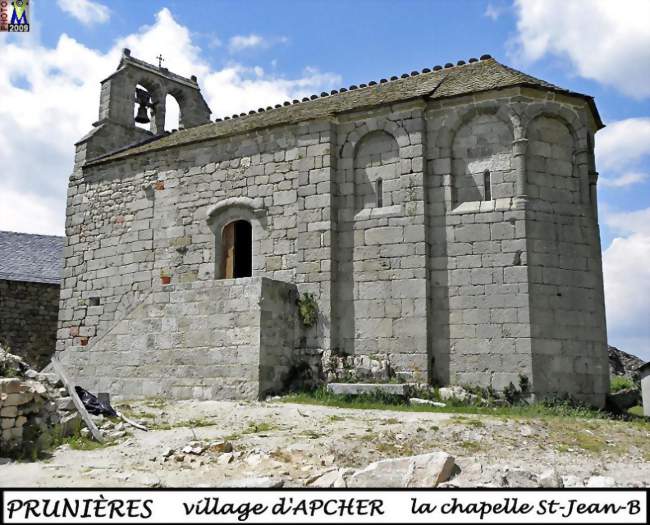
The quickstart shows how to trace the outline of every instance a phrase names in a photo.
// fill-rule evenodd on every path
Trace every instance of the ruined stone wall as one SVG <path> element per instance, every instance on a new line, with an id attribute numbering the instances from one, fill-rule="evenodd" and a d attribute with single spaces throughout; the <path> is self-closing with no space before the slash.
<path id="1" fill-rule="evenodd" d="M 254 399 L 282 388 L 290 370 L 297 317 L 295 311 L 296 290 L 294 285 L 262 278 L 235 279 L 202 281 L 183 284 L 156 285 L 140 304 L 130 311 L 105 334 L 85 347 L 75 347 L 59 354 L 73 381 L 92 392 L 108 392 L 119 398 L 163 396 L 175 399 Z"/>
<path id="2" fill-rule="evenodd" d="M 31 458 L 50 445 L 50 434 L 65 436 L 77 433 L 80 427 L 81 419 L 60 379 L 54 374 L 39 373 L 20 357 L 10 353 L 0 346 L 0 457 Z"/>
<path id="3" fill-rule="evenodd" d="M 47 365 L 55 351 L 56 341 L 57 322 L 59 303 L 59 286 L 51 284 L 0 280 L 0 343 L 14 354 L 19 356 L 36 369 L 40 369 Z"/>

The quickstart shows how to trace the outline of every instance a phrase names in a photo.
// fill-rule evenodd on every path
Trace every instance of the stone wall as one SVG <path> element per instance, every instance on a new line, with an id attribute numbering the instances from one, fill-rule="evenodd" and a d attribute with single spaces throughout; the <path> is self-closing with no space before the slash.
<path id="1" fill-rule="evenodd" d="M 428 205 L 432 326 L 430 332 L 435 380 L 441 383 L 462 383 L 490 385 L 499 390 L 511 382 L 517 386 L 519 374 L 527 376 L 538 398 L 568 393 L 592 404 L 603 405 L 607 381 L 604 312 L 595 192 L 588 189 L 595 176 L 591 148 L 594 125 L 588 114 L 567 99 L 525 90 L 505 90 L 498 102 L 480 94 L 432 106 L 428 113 L 427 139 L 429 160 Z M 485 172 L 490 172 L 491 199 L 486 201 Z"/>
<path id="2" fill-rule="evenodd" d="M 243 278 L 157 286 L 148 293 L 101 337 L 84 346 L 73 347 L 59 354 L 74 383 L 94 392 L 108 392 L 116 398 L 130 398 L 146 396 L 163 396 L 175 399 L 254 399 L 282 389 L 292 364 L 297 315 L 295 311 L 296 291 L 294 285 L 263 278 Z"/>
<path id="3" fill-rule="evenodd" d="M 338 354 L 356 356 L 358 362 L 384 362 L 403 379 L 425 382 L 429 379 L 429 354 L 427 344 L 427 301 L 423 180 L 423 103 L 395 105 L 386 115 L 369 112 L 354 115 L 339 124 L 337 148 L 341 153 L 337 166 L 339 227 L 337 241 L 336 307 L 337 343 L 333 349 Z"/>
<path id="4" fill-rule="evenodd" d="M 314 292 L 324 319 L 330 319 L 331 258 L 330 184 L 330 162 L 329 124 L 312 123 L 265 133 L 255 138 L 240 137 L 141 157 L 122 163 L 102 165 L 83 174 L 78 167 L 69 184 L 67 238 L 64 251 L 65 263 L 57 349 L 83 344 L 104 333 L 138 297 L 159 283 L 161 272 L 170 275 L 173 285 L 220 278 L 217 272 L 221 227 L 231 220 L 249 220 L 253 229 L 253 275 L 296 283 L 301 292 Z M 329 345 L 329 323 L 322 323 L 305 343 L 324 348 Z M 225 200 L 234 205 L 221 207 Z"/>
<path id="5" fill-rule="evenodd" d="M 55 351 L 60 290 L 58 285 L 40 283 L 0 280 L 0 343 L 17 355 L 21 357 L 36 369 L 41 369 L 49 363 L 51 357 Z"/>
<path id="6" fill-rule="evenodd" d="M 594 208 L 588 188 L 588 173 L 594 169 L 589 160 L 587 135 L 579 133 L 581 123 L 565 114 L 550 116 L 543 114 L 530 121 L 527 131 L 527 163 L 529 202 L 526 220 L 529 272 L 527 277 L 529 282 L 533 367 L 533 379 L 539 396 L 552 395 L 571 385 L 571 395 L 590 402 L 601 398 L 609 391 L 609 372 L 599 234 Z"/>
<path id="7" fill-rule="evenodd" d="M 431 308 L 433 324 L 430 334 L 434 360 L 434 379 L 441 384 L 476 384 L 501 390 L 511 382 L 517 386 L 520 374 L 532 377 L 525 219 L 525 210 L 517 208 L 515 185 L 516 173 L 513 156 L 513 129 L 508 117 L 509 104 L 478 103 L 473 99 L 458 100 L 451 108 L 432 108 L 428 121 L 430 168 L 434 175 L 429 182 L 430 219 L 429 240 L 431 251 L 430 266 Z M 485 171 L 490 174 L 491 198 L 486 200 Z"/>

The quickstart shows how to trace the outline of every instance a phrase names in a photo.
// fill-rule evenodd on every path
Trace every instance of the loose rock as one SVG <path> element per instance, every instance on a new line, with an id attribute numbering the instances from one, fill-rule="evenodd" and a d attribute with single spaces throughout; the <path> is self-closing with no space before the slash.
<path id="1" fill-rule="evenodd" d="M 437 407 L 447 407 L 446 403 L 439 402 L 425 399 L 415 398 L 410 398 L 409 401 L 411 404 L 420 405 L 429 405 Z"/>
<path id="2" fill-rule="evenodd" d="M 427 454 L 393 459 L 382 460 L 371 464 L 351 476 L 348 481 L 347 486 L 357 488 L 384 487 L 400 487 L 404 488 L 419 487 L 434 487 L 450 478 L 455 465 L 454 458 L 445 452 L 440 451 Z"/>

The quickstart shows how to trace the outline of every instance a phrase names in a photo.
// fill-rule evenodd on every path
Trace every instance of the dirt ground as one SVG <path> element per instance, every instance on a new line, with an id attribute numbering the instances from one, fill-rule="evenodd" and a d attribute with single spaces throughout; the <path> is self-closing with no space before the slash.
<path id="1" fill-rule="evenodd" d="M 228 485 L 254 485 L 253 478 L 269 477 L 287 487 L 306 485 L 318 475 L 335 467 L 359 468 L 377 460 L 442 450 L 454 456 L 460 470 L 450 482 L 454 486 L 508 486 L 508 470 L 522 469 L 537 475 L 554 468 L 566 487 L 585 486 L 593 476 L 604 476 L 600 484 L 633 487 L 650 486 L 650 433 L 647 425 L 616 421 L 561 418 L 529 419 L 419 412 L 345 409 L 283 403 L 278 401 L 253 403 L 205 401 L 181 401 L 167 404 L 159 400 L 144 400 L 123 405 L 121 409 L 152 428 L 147 432 L 126 426 L 127 434 L 114 444 L 92 450 L 77 450 L 66 444 L 57 448 L 48 459 L 32 462 L 12 462 L 0 465 L 0 487 L 210 487 Z"/>

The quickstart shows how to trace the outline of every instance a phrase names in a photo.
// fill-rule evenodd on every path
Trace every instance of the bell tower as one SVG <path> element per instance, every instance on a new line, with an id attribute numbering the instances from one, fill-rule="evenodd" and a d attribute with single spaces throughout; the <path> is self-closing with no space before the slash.
<path id="1" fill-rule="evenodd" d="M 164 134 L 167 95 L 171 95 L 177 102 L 180 110 L 179 121 L 179 129 L 189 128 L 210 122 L 211 111 L 201 94 L 196 76 L 186 78 L 171 72 L 162 65 L 162 56 L 157 66 L 132 57 L 130 50 L 125 48 L 116 71 L 101 82 L 99 118 L 93 125 L 93 130 L 76 144 L 77 148 L 76 168 L 87 161 L 155 137 Z"/>

